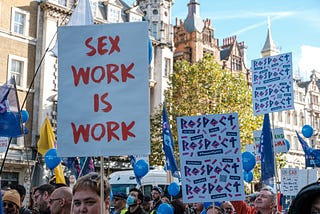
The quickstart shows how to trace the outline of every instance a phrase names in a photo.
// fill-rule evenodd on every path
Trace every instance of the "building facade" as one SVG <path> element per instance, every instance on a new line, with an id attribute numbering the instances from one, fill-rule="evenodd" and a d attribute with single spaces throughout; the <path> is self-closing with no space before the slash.
<path id="1" fill-rule="evenodd" d="M 16 0 L 12 1 L 6 0 L 0 0 L 0 51 L 0 87 L 11 79 L 13 76 L 15 79 L 20 107 L 27 110 L 30 116 L 28 121 L 25 124 L 30 133 L 18 138 L 11 138 L 1 137 L 1 142 L 10 142 L 8 153 L 4 152 L 0 153 L 1 157 L 1 164 L 4 162 L 1 174 L 1 185 L 2 187 L 17 183 L 24 184 L 28 188 L 30 185 L 30 180 L 32 173 L 32 166 L 35 164 L 34 159 L 35 155 L 30 147 L 32 144 L 31 135 L 32 137 L 32 123 L 34 91 L 32 85 L 35 68 L 36 43 L 37 41 L 37 14 L 38 4 L 36 1 L 24 0 Z"/>
<path id="2" fill-rule="evenodd" d="M 206 53 L 214 55 L 217 63 L 221 65 L 222 68 L 230 71 L 235 74 L 241 73 L 245 75 L 248 81 L 251 82 L 250 77 L 251 79 L 250 71 L 245 64 L 246 60 L 246 50 L 247 48 L 244 42 L 238 42 L 236 36 L 233 36 L 223 39 L 223 42 L 220 46 L 219 39 L 214 37 L 214 29 L 211 25 L 211 20 L 209 19 L 202 20 L 200 16 L 200 4 L 198 0 L 190 0 L 188 4 L 188 13 L 186 18 L 184 21 L 176 19 L 176 22 L 174 26 L 174 44 L 175 48 L 174 53 L 174 61 L 179 60 L 186 60 L 192 63 L 201 60 Z"/>

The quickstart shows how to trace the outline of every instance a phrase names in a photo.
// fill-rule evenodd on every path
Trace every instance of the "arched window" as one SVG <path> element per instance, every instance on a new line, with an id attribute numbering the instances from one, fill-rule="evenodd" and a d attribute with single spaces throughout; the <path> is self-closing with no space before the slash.
<path id="1" fill-rule="evenodd" d="M 293 123 L 295 126 L 299 124 L 298 123 L 297 113 L 295 110 L 293 113 Z"/>

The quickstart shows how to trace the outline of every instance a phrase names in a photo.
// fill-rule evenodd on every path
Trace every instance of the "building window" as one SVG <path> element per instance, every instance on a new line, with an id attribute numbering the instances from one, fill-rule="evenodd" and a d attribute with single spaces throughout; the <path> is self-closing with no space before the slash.
<path id="1" fill-rule="evenodd" d="M 159 38 L 157 37 L 158 27 L 157 22 L 153 22 L 152 25 L 152 35 L 155 39 Z"/>
<path id="2" fill-rule="evenodd" d="M 15 185 L 19 184 L 19 173 L 17 172 L 3 172 L 1 175 L 1 187 L 7 187 L 11 185 Z"/>
<path id="3" fill-rule="evenodd" d="M 12 55 L 9 55 L 8 66 L 8 79 L 11 79 L 9 78 L 14 77 L 16 82 L 17 87 L 19 87 L 26 88 L 27 68 L 27 59 L 25 58 L 20 57 Z"/>
<path id="4" fill-rule="evenodd" d="M 301 111 L 299 118 L 300 116 L 299 125 L 300 126 L 302 127 L 304 123 L 304 117 L 302 112 Z"/>
<path id="5" fill-rule="evenodd" d="M 298 121 L 297 114 L 295 111 L 293 114 L 293 123 L 294 125 L 298 125 Z"/>
<path id="6" fill-rule="evenodd" d="M 286 115 L 285 120 L 286 120 L 286 124 L 290 124 L 291 123 L 290 116 L 291 116 L 289 111 L 288 111 L 284 114 Z"/>
<path id="7" fill-rule="evenodd" d="M 120 21 L 120 9 L 112 7 L 110 7 L 109 12 L 108 21 L 112 22 L 113 23 L 119 23 Z"/>
<path id="8" fill-rule="evenodd" d="M 11 31 L 17 34 L 20 34 L 26 36 L 28 35 L 29 21 L 29 12 L 16 8 L 12 8 L 12 14 L 11 27 Z"/>
<path id="9" fill-rule="evenodd" d="M 282 122 L 282 112 L 278 112 L 278 121 L 281 122 Z"/>
<path id="10" fill-rule="evenodd" d="M 170 75 L 171 61 L 169 58 L 165 58 L 164 74 L 164 76 L 168 77 Z"/>

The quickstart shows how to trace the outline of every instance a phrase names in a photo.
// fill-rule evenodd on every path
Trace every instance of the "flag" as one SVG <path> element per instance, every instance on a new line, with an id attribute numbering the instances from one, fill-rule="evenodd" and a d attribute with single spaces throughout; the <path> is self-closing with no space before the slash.
<path id="1" fill-rule="evenodd" d="M 79 174 L 80 177 L 85 175 L 91 172 L 94 172 L 94 168 L 93 159 L 92 157 L 81 157 L 80 160 L 80 164 L 81 168 L 80 173 L 82 174 Z"/>
<path id="2" fill-rule="evenodd" d="M 260 145 L 259 150 L 261 154 L 261 177 L 262 183 L 263 183 L 269 186 L 274 187 L 275 167 L 275 160 L 273 144 L 273 138 L 271 130 L 270 123 L 269 114 L 265 114 L 264 117 L 263 126 L 261 135 L 260 140 Z"/>
<path id="3" fill-rule="evenodd" d="M 46 118 L 46 119 L 40 130 L 40 137 L 37 143 L 38 151 L 43 157 L 47 151 L 48 150 L 52 148 L 55 148 L 55 136 L 51 126 L 50 122 L 48 118 Z M 55 169 L 54 167 L 54 171 L 56 178 L 56 183 L 62 183 L 66 184 L 62 167 L 61 162 Z"/>
<path id="4" fill-rule="evenodd" d="M 67 26 L 75 26 L 86 25 L 90 25 L 94 24 L 94 20 L 92 14 L 91 8 L 89 0 L 79 0 L 78 3 L 67 24 Z M 58 55 L 58 42 L 57 40 L 54 46 L 50 51 L 57 57 Z"/>
<path id="5" fill-rule="evenodd" d="M 180 173 L 177 166 L 176 160 L 174 156 L 174 144 L 170 127 L 169 121 L 168 119 L 166 109 L 164 104 L 162 114 L 162 126 L 163 146 L 163 150 L 165 154 L 166 160 L 167 169 L 171 171 L 173 177 L 175 177 L 179 179 L 180 180 L 181 178 Z"/>
<path id="6" fill-rule="evenodd" d="M 320 167 L 320 150 L 318 149 L 314 149 L 308 146 L 308 145 L 302 137 L 296 132 L 298 139 L 302 147 L 305 154 L 305 161 L 306 167 Z"/>
<path id="7" fill-rule="evenodd" d="M 16 138 L 21 136 L 23 135 L 21 119 L 19 104 L 14 78 L 11 78 L 8 83 L 3 84 L 5 85 L 0 86 L 0 137 L 12 137 Z"/>
<path id="8" fill-rule="evenodd" d="M 136 163 L 136 159 L 135 156 L 131 155 L 130 156 L 130 161 L 133 169 L 135 164 Z M 134 170 L 135 177 L 138 185 L 141 186 L 141 177 L 136 175 L 135 171 Z"/>
<path id="9" fill-rule="evenodd" d="M 2 199 L 2 194 L 0 194 L 0 214 L 3 214 L 4 213 L 4 209 Z"/>

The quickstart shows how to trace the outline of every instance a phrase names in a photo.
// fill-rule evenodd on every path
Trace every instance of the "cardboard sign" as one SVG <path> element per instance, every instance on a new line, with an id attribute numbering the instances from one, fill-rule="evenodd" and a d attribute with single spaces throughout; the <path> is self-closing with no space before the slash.
<path id="1" fill-rule="evenodd" d="M 57 144 L 58 156 L 67 157 L 78 156 L 82 157 L 89 156 L 138 155 L 146 155 L 150 153 L 149 98 L 148 46 L 148 27 L 146 22 L 137 22 L 133 23 L 107 24 L 80 26 L 65 26 L 58 29 L 59 74 L 58 97 Z"/>

